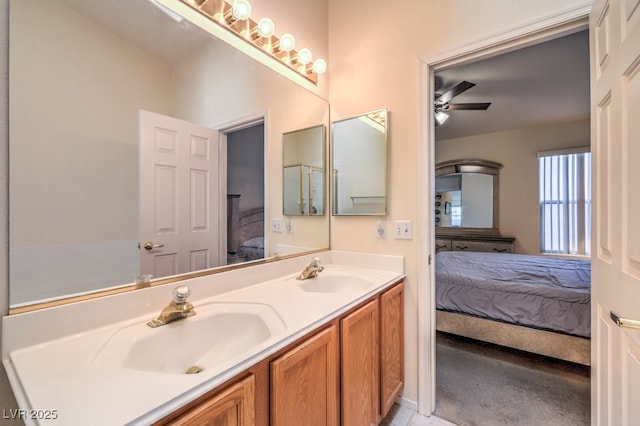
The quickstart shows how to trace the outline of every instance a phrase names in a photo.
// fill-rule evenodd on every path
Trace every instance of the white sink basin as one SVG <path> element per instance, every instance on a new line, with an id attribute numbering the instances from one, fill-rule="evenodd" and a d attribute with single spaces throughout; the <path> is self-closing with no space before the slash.
<path id="1" fill-rule="evenodd" d="M 326 270 L 319 273 L 316 277 L 300 281 L 299 285 L 301 289 L 307 292 L 326 293 L 337 293 L 363 291 L 373 286 L 376 283 L 371 278 L 335 271 Z"/>
<path id="2" fill-rule="evenodd" d="M 94 360 L 94 365 L 108 365 L 148 372 L 174 374 L 197 373 L 244 356 L 257 346 L 285 330 L 285 324 L 279 316 L 269 305 L 246 303 L 213 303 L 195 307 L 197 315 L 155 328 L 151 328 L 142 323 L 127 327 L 117 331 L 102 348 Z"/>

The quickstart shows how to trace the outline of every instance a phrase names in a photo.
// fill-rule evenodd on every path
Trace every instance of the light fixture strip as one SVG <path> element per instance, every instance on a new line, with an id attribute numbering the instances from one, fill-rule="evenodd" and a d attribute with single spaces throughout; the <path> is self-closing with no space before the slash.
<path id="1" fill-rule="evenodd" d="M 232 6 L 223 0 L 181 0 L 181 1 L 207 17 L 218 25 L 226 29 L 269 56 L 278 61 L 308 80 L 317 85 L 318 74 L 314 69 L 306 63 L 302 63 L 298 60 L 299 52 L 294 49 L 287 51 L 281 49 L 273 48 L 280 45 L 280 39 L 275 35 L 266 38 L 258 35 L 258 23 L 251 19 L 241 20 L 232 17 Z M 308 49 L 302 49 L 304 55 Z M 324 68 L 327 65 L 323 62 Z"/>

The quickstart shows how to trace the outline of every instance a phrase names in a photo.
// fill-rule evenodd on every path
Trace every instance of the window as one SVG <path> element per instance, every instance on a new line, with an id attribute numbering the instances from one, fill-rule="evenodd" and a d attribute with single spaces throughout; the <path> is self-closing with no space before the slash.
<path id="1" fill-rule="evenodd" d="M 591 242 L 591 155 L 587 148 L 556 151 L 548 151 L 539 153 L 539 182 L 540 226 L 541 252 L 545 253 L 562 254 L 589 255 Z"/>

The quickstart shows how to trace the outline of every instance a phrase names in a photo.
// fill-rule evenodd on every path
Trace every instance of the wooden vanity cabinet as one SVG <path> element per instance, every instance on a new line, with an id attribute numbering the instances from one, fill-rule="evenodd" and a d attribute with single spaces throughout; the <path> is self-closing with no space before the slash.
<path id="1" fill-rule="evenodd" d="M 324 426 L 337 426 L 339 422 L 339 405 L 338 401 L 339 387 L 338 367 L 339 363 L 338 340 L 338 332 L 336 324 L 328 328 L 303 342 L 272 362 L 271 367 L 271 424 L 282 426 L 297 426 L 301 424 Z"/>
<path id="2" fill-rule="evenodd" d="M 397 398 L 403 390 L 404 381 L 404 285 L 402 282 L 380 295 L 380 409 L 382 418 L 386 416 Z"/>
<path id="3" fill-rule="evenodd" d="M 282 426 L 306 424 L 311 426 L 356 425 L 376 425 L 385 416 L 402 390 L 404 382 L 404 285 L 401 281 L 379 294 L 259 362 L 240 375 L 162 419 L 155 425 Z"/>
<path id="4" fill-rule="evenodd" d="M 199 426 L 209 425 L 216 426 L 252 426 L 256 424 L 255 411 L 255 375 L 252 374 L 239 382 L 215 394 L 203 402 L 190 409 L 178 417 L 163 424 L 174 426 L 184 426 L 188 425 Z"/>
<path id="5" fill-rule="evenodd" d="M 345 317 L 341 321 L 341 343 L 342 347 L 341 360 L 341 376 L 342 426 L 354 426 L 379 424 L 379 344 L 379 301 L 375 299 Z"/>

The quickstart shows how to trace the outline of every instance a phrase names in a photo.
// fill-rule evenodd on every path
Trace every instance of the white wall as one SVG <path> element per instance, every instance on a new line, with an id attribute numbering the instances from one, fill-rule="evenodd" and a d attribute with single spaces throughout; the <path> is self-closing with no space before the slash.
<path id="1" fill-rule="evenodd" d="M 329 49 L 330 101 L 333 121 L 381 108 L 388 108 L 390 112 L 390 130 L 389 213 L 387 217 L 387 228 L 393 220 L 404 219 L 413 220 L 415 238 L 411 241 L 376 238 L 376 217 L 333 217 L 331 224 L 331 244 L 334 249 L 405 255 L 406 283 L 406 383 L 404 395 L 408 400 L 417 401 L 418 395 L 418 340 L 427 336 L 418 336 L 417 318 L 418 306 L 418 263 L 427 260 L 418 258 L 418 236 L 431 231 L 417 226 L 418 198 L 427 195 L 418 193 L 418 57 L 431 57 L 563 12 L 570 8 L 591 3 L 579 0 L 494 0 L 490 1 L 462 0 L 437 1 L 407 0 L 392 3 L 382 0 L 329 0 Z"/>
<path id="2" fill-rule="evenodd" d="M 8 230 L 9 208 L 9 199 L 8 184 L 9 180 L 8 155 L 9 148 L 8 137 L 8 35 L 8 15 L 9 0 L 0 0 L 0 34 L 0 101 L 0 148 L 0 182 L 4 182 L 0 186 L 0 314 L 4 315 L 8 314 L 9 298 L 9 259 L 8 255 L 9 235 Z M 17 405 L 8 381 L 4 367 L 0 365 L 0 406 L 4 409 L 15 409 Z M 8 424 L 23 424 L 18 420 L 4 420 Z M 0 328 L 0 340 L 2 332 Z"/>
<path id="3" fill-rule="evenodd" d="M 537 127 L 518 129 L 463 138 L 438 141 L 436 145 L 436 162 L 465 158 L 475 158 L 499 162 L 504 166 L 500 171 L 500 186 L 499 227 L 502 234 L 516 236 L 515 252 L 525 254 L 539 254 L 538 162 L 537 155 L 539 151 L 589 145 L 590 120 L 582 120 Z"/>

